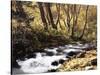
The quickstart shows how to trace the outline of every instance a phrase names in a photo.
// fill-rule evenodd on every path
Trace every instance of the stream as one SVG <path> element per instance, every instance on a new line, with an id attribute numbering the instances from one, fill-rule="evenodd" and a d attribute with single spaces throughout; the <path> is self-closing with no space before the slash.
<path id="1" fill-rule="evenodd" d="M 46 48 L 45 47 L 44 52 L 37 52 L 33 53 L 31 57 L 29 58 L 24 58 L 24 60 L 17 59 L 16 61 L 20 67 L 21 68 L 12 68 L 12 73 L 15 74 L 24 74 L 39 73 L 54 72 L 58 69 L 61 65 L 62 64 L 73 56 L 78 54 L 79 53 L 85 52 L 87 50 L 91 50 L 91 49 L 96 47 L 94 44 L 90 43 L 82 44 L 79 43 L 75 44 L 70 44 L 62 46 L 54 47 L 50 48 Z"/>

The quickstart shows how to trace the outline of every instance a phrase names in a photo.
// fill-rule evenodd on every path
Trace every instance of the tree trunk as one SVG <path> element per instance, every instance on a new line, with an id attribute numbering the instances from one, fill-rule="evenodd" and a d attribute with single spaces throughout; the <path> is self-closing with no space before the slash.
<path id="1" fill-rule="evenodd" d="M 73 23 L 71 35 L 71 38 L 74 38 L 74 31 L 75 25 L 75 21 L 76 17 L 75 19 L 76 15 L 75 17 L 76 11 L 76 5 L 73 5 L 73 13 L 74 11 L 73 16 Z"/>
<path id="2" fill-rule="evenodd" d="M 88 10 L 89 6 L 87 6 L 86 11 L 86 18 L 83 30 L 81 35 L 80 35 L 79 39 L 82 39 L 83 36 L 86 28 L 87 22 Z"/>
<path id="3" fill-rule="evenodd" d="M 70 26 L 71 28 L 70 24 L 71 25 L 72 16 L 70 16 L 70 5 L 67 5 L 67 11 L 64 5 L 63 8 L 64 12 L 65 10 L 66 16 L 66 22 L 63 23 L 68 27 L 68 32 L 70 32 Z M 63 19 L 63 21 L 64 21 L 64 20 Z"/>
<path id="4" fill-rule="evenodd" d="M 57 14 L 57 20 L 55 24 L 57 26 L 59 22 L 60 27 L 61 27 L 60 18 L 60 4 L 56 4 Z"/>
<path id="5" fill-rule="evenodd" d="M 81 6 L 80 4 L 79 8 L 75 5 L 73 5 L 74 9 L 73 10 L 73 21 L 72 32 L 71 37 L 74 38 L 78 38 L 78 35 L 75 35 L 75 31 L 76 33 L 78 28 L 77 27 L 78 19 L 81 7 Z"/>
<path id="6" fill-rule="evenodd" d="M 52 14 L 50 6 L 50 3 L 45 3 L 45 6 L 49 17 L 50 23 L 54 29 L 57 29 L 57 27 L 54 23 Z"/>
<path id="7" fill-rule="evenodd" d="M 45 13 L 43 8 L 43 4 L 39 2 L 38 3 L 38 4 L 41 16 L 42 21 L 44 25 L 44 29 L 47 30 L 48 28 L 47 22 L 45 17 Z"/>

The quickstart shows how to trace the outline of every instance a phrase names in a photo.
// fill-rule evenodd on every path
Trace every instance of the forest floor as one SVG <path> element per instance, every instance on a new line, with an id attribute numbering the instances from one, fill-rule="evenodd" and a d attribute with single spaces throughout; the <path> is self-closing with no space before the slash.
<path id="1" fill-rule="evenodd" d="M 72 71 L 77 71 L 90 70 L 95 70 L 97 67 L 97 51 L 95 50 L 90 50 L 88 51 L 84 52 L 86 53 L 79 54 L 76 56 L 65 62 L 57 71 L 61 72 Z"/>

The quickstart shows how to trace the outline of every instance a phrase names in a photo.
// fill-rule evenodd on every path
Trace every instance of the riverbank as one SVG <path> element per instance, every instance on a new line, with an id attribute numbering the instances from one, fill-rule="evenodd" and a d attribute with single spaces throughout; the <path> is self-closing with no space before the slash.
<path id="1" fill-rule="evenodd" d="M 76 56 L 72 58 L 68 61 L 67 61 L 56 71 L 61 72 L 72 71 L 76 71 L 89 70 L 93 70 L 97 69 L 97 51 L 95 50 L 90 50 L 88 51 L 87 51 L 84 53 L 79 54 Z"/>

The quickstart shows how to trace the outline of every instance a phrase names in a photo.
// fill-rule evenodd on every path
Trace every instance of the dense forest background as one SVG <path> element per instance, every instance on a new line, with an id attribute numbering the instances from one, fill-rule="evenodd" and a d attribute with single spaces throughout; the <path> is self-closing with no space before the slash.
<path id="1" fill-rule="evenodd" d="M 25 55 L 35 51 L 41 51 L 43 48 L 48 47 L 63 45 L 71 43 L 81 42 L 82 43 L 86 43 L 90 42 L 92 43 L 96 43 L 97 37 L 96 38 L 97 30 L 97 7 L 93 5 L 84 5 L 68 4 L 48 3 L 23 1 L 12 1 L 11 4 L 11 13 L 12 39 L 12 50 L 14 50 L 13 53 L 13 59 L 17 60 L 15 59 L 19 58 L 26 56 Z"/>

